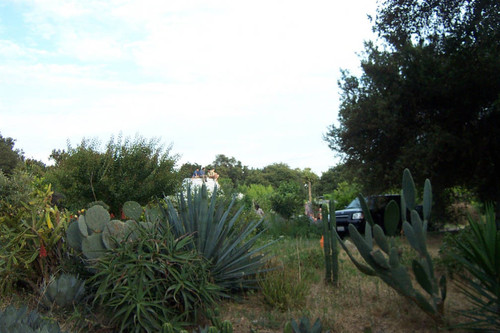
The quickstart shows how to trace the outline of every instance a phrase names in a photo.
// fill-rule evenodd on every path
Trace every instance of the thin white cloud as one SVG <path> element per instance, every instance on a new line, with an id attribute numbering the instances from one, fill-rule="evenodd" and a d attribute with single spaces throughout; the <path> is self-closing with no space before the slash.
<path id="1" fill-rule="evenodd" d="M 19 23 L 22 37 L 3 34 L 0 39 L 0 122 L 2 135 L 13 136 L 27 153 L 39 156 L 40 141 L 35 138 L 44 135 L 46 157 L 53 148 L 65 148 L 67 138 L 76 145 L 83 137 L 98 136 L 104 141 L 121 131 L 126 135 L 158 136 L 169 142 L 174 142 L 174 152 L 184 155 L 182 161 L 210 163 L 218 153 L 236 157 L 246 164 L 259 167 L 276 162 L 289 162 L 292 167 L 311 167 L 318 172 L 334 164 L 333 154 L 321 138 L 328 125 L 335 121 L 338 106 L 337 83 L 340 68 L 352 68 L 360 64 L 354 52 L 361 50 L 363 39 L 369 38 L 369 24 L 364 16 L 366 11 L 372 12 L 375 5 L 371 0 L 360 0 L 341 3 L 323 0 L 299 1 L 221 1 L 85 0 L 25 0 L 17 8 L 25 21 Z M 46 136 L 40 129 L 57 127 Z M 28 120 L 28 124 L 19 120 L 18 114 Z"/>

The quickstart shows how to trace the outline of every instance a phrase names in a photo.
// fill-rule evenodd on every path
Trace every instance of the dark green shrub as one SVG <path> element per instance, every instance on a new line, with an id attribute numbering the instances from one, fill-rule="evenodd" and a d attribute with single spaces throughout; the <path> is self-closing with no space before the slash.
<path id="1" fill-rule="evenodd" d="M 454 257 L 457 252 L 459 252 L 458 243 L 462 243 L 468 236 L 471 232 L 470 227 L 466 225 L 466 227 L 454 233 L 448 232 L 444 235 L 439 251 L 439 256 L 436 260 L 436 266 L 446 271 L 448 275 L 452 278 L 459 272 L 463 271 L 463 265 L 458 261 Z"/>
<path id="2" fill-rule="evenodd" d="M 212 306 L 220 293 L 220 289 L 209 281 L 207 262 L 194 251 L 190 250 L 192 242 L 192 236 L 175 237 L 166 226 L 157 226 L 153 228 L 143 227 L 138 223 L 136 231 L 138 237 L 132 241 L 126 241 L 97 260 L 93 266 L 97 273 L 89 281 L 96 290 L 94 304 L 98 304 L 108 311 L 112 322 L 119 325 L 120 331 L 135 332 L 149 331 L 147 332 L 159 331 L 164 323 L 168 322 L 179 328 L 181 322 L 188 322 L 195 319 L 197 312 L 207 306 Z"/>
<path id="3" fill-rule="evenodd" d="M 227 208 L 224 204 L 217 205 L 217 189 L 212 193 L 209 201 L 206 185 L 193 192 L 188 188 L 186 199 L 182 192 L 177 201 L 178 209 L 169 198 L 165 198 L 167 209 L 163 212 L 176 238 L 187 234 L 193 236 L 193 242 L 189 244 L 210 262 L 209 269 L 214 282 L 226 291 L 235 290 L 242 290 L 256 287 L 256 274 L 262 271 L 266 258 L 262 252 L 270 243 L 264 245 L 258 248 L 254 248 L 255 243 L 261 236 L 262 232 L 255 233 L 263 221 L 255 221 L 248 223 L 239 223 L 239 217 L 244 208 L 242 205 L 233 215 L 234 198 Z"/>
<path id="4" fill-rule="evenodd" d="M 469 217 L 470 233 L 464 234 L 463 238 L 455 241 L 458 251 L 453 257 L 463 266 L 463 271 L 458 273 L 461 278 L 457 281 L 461 290 L 469 300 L 471 302 L 472 308 L 461 313 L 471 320 L 465 326 L 472 329 L 483 330 L 491 329 L 496 330 L 500 330 L 500 231 L 496 226 L 494 208 L 490 205 L 486 207 L 485 216 L 478 221 Z"/>
<path id="5" fill-rule="evenodd" d="M 55 190 L 65 195 L 64 203 L 67 208 L 75 211 L 84 207 L 90 202 L 101 200 L 110 206 L 110 210 L 115 216 L 119 216 L 122 205 L 128 200 L 134 200 L 145 206 L 153 198 L 164 193 L 170 194 L 174 192 L 178 182 L 177 176 L 174 168 L 178 156 L 170 154 L 171 147 L 164 147 L 157 138 L 148 139 L 138 136 L 134 138 L 123 138 L 120 134 L 116 139 L 112 137 L 103 150 L 97 139 L 84 139 L 75 149 L 69 145 L 66 150 L 53 151 L 51 157 L 55 161 L 55 165 L 47 171 L 46 177 L 53 185 Z"/>

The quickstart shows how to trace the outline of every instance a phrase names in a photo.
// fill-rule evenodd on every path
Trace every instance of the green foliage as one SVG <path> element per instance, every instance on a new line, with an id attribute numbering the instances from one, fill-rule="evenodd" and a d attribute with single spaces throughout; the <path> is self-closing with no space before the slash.
<path id="1" fill-rule="evenodd" d="M 342 209 L 346 208 L 349 203 L 356 198 L 356 197 L 361 191 L 361 186 L 355 182 L 349 182 L 343 181 L 338 184 L 337 188 L 333 192 L 333 197 L 335 200 L 336 206 L 338 209 Z"/>
<path id="2" fill-rule="evenodd" d="M 275 309 L 285 312 L 291 309 L 296 309 L 304 307 L 306 303 L 306 299 L 309 294 L 310 289 L 310 285 L 307 280 L 307 275 L 300 272 L 300 270 L 282 265 L 279 267 L 271 267 L 269 271 L 262 275 L 259 281 L 260 291 L 266 303 Z"/>
<path id="3" fill-rule="evenodd" d="M 107 145 L 105 151 L 101 151 L 99 143 L 95 140 L 84 140 L 75 148 L 68 146 L 67 151 L 53 151 L 52 156 L 56 163 L 47 173 L 47 177 L 57 191 L 65 195 L 65 205 L 75 211 L 85 206 L 88 202 L 100 200 L 109 205 L 111 212 L 118 216 L 122 206 L 126 201 L 133 200 L 144 206 L 154 197 L 175 192 L 178 181 L 174 168 L 177 156 L 170 156 L 170 147 L 164 149 L 157 139 L 147 140 L 141 137 L 137 137 L 133 140 L 119 138 L 115 141 L 112 137 Z"/>
<path id="4" fill-rule="evenodd" d="M 471 321 L 465 325 L 470 329 L 485 330 L 491 329 L 496 330 L 500 330 L 500 231 L 497 227 L 495 221 L 495 214 L 492 205 L 487 205 L 485 216 L 478 221 L 469 218 L 470 232 L 464 235 L 460 240 L 456 239 L 456 246 L 459 250 L 454 254 L 454 258 L 461 264 L 464 270 L 459 273 L 460 277 L 458 281 L 461 290 L 471 303 L 472 309 L 462 312 Z"/>
<path id="5" fill-rule="evenodd" d="M 178 210 L 168 196 L 165 200 L 167 207 L 164 218 L 171 227 L 175 237 L 181 237 L 187 234 L 192 235 L 194 241 L 188 245 L 193 247 L 205 258 L 210 262 L 210 271 L 215 283 L 226 291 L 252 288 L 256 286 L 255 275 L 262 271 L 266 257 L 261 251 L 270 244 L 254 249 L 255 244 L 263 232 L 255 233 L 263 221 L 256 221 L 248 223 L 237 223 L 240 215 L 244 207 L 239 208 L 233 215 L 232 210 L 235 201 L 234 197 L 227 208 L 222 204 L 217 204 L 217 188 L 211 195 L 210 200 L 205 185 L 199 190 L 195 190 L 194 194 L 189 187 L 186 199 L 181 192 L 178 199 Z"/>
<path id="6" fill-rule="evenodd" d="M 455 254 L 460 251 L 457 245 L 458 243 L 465 242 L 465 240 L 471 232 L 470 228 L 471 227 L 467 226 L 462 229 L 456 232 L 457 233 L 449 232 L 445 233 L 439 251 L 439 256 L 436 260 L 436 266 L 446 271 L 448 276 L 452 278 L 459 272 L 463 271 L 463 265 L 454 258 Z"/>
<path id="7" fill-rule="evenodd" d="M 135 231 L 138 237 L 133 240 L 123 243 L 97 260 L 92 267 L 96 270 L 96 274 L 90 279 L 91 286 L 96 289 L 94 303 L 100 305 L 109 312 L 112 323 L 118 324 L 121 331 L 131 332 L 154 331 L 159 331 L 165 322 L 171 323 L 176 329 L 180 329 L 180 323 L 192 321 L 196 316 L 198 310 L 212 306 L 220 292 L 219 288 L 210 282 L 208 263 L 194 251 L 190 250 L 193 239 L 189 236 L 175 237 L 167 226 L 156 225 L 152 228 L 137 224 Z"/>
<path id="8" fill-rule="evenodd" d="M 281 163 L 275 163 L 265 167 L 261 170 L 262 176 L 266 183 L 262 184 L 266 185 L 270 184 L 274 189 L 278 189 L 282 183 L 287 182 L 296 184 L 300 186 L 302 185 L 302 173 L 297 169 L 291 169 L 287 164 Z"/>
<path id="9" fill-rule="evenodd" d="M 415 209 L 416 205 L 415 199 L 416 195 L 415 185 L 409 169 L 405 169 L 403 173 L 403 182 L 401 196 L 401 211 L 396 203 L 386 206 L 384 224 L 389 237 L 385 235 L 383 229 L 378 225 L 373 224 L 370 218 L 370 213 L 362 195 L 357 198 L 364 204 L 363 210 L 367 220 L 364 238 L 353 225 L 349 225 L 349 233 L 354 244 L 365 263 L 361 262 L 354 258 L 345 244 L 341 240 L 341 245 L 357 268 L 365 274 L 377 276 L 400 294 L 413 302 L 438 323 L 441 322 L 444 311 L 444 301 L 446 297 L 446 280 L 444 274 L 439 281 L 435 278 L 433 263 L 426 245 L 426 233 L 428 221 L 431 212 L 432 196 L 430 180 L 426 180 L 424 187 L 423 202 L 423 222 Z M 407 268 L 401 264 L 401 250 L 393 239 L 400 216 L 403 221 L 403 229 L 406 237 L 411 246 L 420 255 L 412 261 L 412 270 L 418 284 L 427 293 L 427 297 L 414 287 Z M 407 209 L 411 210 L 411 225 L 407 220 Z"/>
<path id="10" fill-rule="evenodd" d="M 226 321 L 222 322 L 221 327 L 209 326 L 201 327 L 201 326 L 197 329 L 193 330 L 193 333 L 233 333 L 233 328 L 231 322 L 224 320 Z"/>
<path id="11" fill-rule="evenodd" d="M 2 222 L 13 219 L 18 216 L 20 212 L 24 208 L 22 204 L 30 201 L 33 193 L 33 184 L 36 178 L 29 174 L 17 168 L 10 176 L 6 176 L 3 172 L 0 171 L 0 192 L 1 214 Z"/>
<path id="12" fill-rule="evenodd" d="M 61 274 L 58 278 L 52 277 L 48 282 L 42 292 L 42 300 L 45 305 L 49 307 L 55 304 L 60 307 L 66 307 L 74 304 L 82 298 L 85 292 L 85 280 L 82 280 L 70 274 Z"/>
<path id="13" fill-rule="evenodd" d="M 239 187 L 239 191 L 244 194 L 244 202 L 246 207 L 253 209 L 256 204 L 262 208 L 264 212 L 270 212 L 271 208 L 271 198 L 274 192 L 274 190 L 270 184 L 266 186 L 261 184 L 252 184 L 248 186 L 244 185 Z"/>
<path id="14" fill-rule="evenodd" d="M 38 286 L 44 279 L 48 280 L 49 276 L 57 271 L 62 261 L 61 241 L 68 219 L 63 212 L 51 206 L 52 191 L 50 185 L 45 185 L 43 180 L 32 176 L 17 169 L 9 179 L 0 174 L 0 293 L 4 294 L 9 291 L 19 282 L 28 286 L 35 291 L 38 291 Z"/>
<path id="15" fill-rule="evenodd" d="M 23 159 L 23 152 L 17 149 L 14 149 L 15 141 L 13 138 L 7 137 L 3 137 L 0 133 L 0 172 L 2 172 L 6 175 L 11 175 L 16 167 Z"/>
<path id="16" fill-rule="evenodd" d="M 354 171 L 347 167 L 345 163 L 340 163 L 335 166 L 331 168 L 324 172 L 323 172 L 317 185 L 317 189 L 318 193 L 323 195 L 332 194 L 341 182 L 354 183 L 355 179 L 353 175 Z"/>
<path id="17" fill-rule="evenodd" d="M 297 183 L 286 181 L 281 183 L 274 193 L 271 197 L 271 204 L 274 211 L 282 216 L 286 219 L 290 219 L 293 215 L 301 211 L 303 208 L 304 197 L 300 185 Z"/>
<path id="18" fill-rule="evenodd" d="M 19 333 L 61 333 L 58 323 L 42 317 L 37 311 L 29 311 L 26 306 L 24 306 L 18 309 L 11 305 L 0 312 L 0 332 Z"/>
<path id="19" fill-rule="evenodd" d="M 294 238 L 319 238 L 322 234 L 322 230 L 321 223 L 312 220 L 305 215 L 295 216 L 288 220 L 284 219 L 281 215 L 270 213 L 272 214 L 266 214 L 267 231 L 265 233 L 275 239 L 284 236 Z"/>
<path id="20" fill-rule="evenodd" d="M 237 160 L 233 157 L 228 157 L 222 154 L 218 154 L 212 164 L 218 174 L 219 174 L 220 178 L 225 178 L 231 180 L 231 184 L 233 188 L 237 188 L 242 182 L 244 178 L 244 168 L 241 162 Z"/>
<path id="21" fill-rule="evenodd" d="M 498 1 L 407 1 L 390 0 L 382 2 L 377 11 L 374 28 L 380 38 L 376 41 L 366 43 L 361 65 L 363 72 L 359 78 L 344 71 L 340 84 L 342 92 L 338 126 L 332 125 L 326 138 L 331 149 L 345 155 L 348 166 L 371 192 L 382 192 L 397 185 L 399 173 L 405 165 L 414 165 L 414 177 L 419 183 L 432 174 L 438 200 L 445 188 L 463 184 L 477 191 L 484 200 L 498 200 L 500 192 L 500 174 L 496 166 L 500 164 L 500 138 L 497 130 L 500 126 L 500 57 L 500 5 Z"/>
<path id="22" fill-rule="evenodd" d="M 309 318 L 303 317 L 297 322 L 293 319 L 286 323 L 283 333 L 319 333 L 323 332 L 322 327 L 321 321 L 318 317 L 312 326 L 311 326 Z M 329 333 L 329 330 L 324 333 Z"/>

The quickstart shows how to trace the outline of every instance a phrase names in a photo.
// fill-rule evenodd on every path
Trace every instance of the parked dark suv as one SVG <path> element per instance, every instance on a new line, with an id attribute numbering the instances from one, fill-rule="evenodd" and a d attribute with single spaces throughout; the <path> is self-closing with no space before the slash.
<path id="1" fill-rule="evenodd" d="M 348 233 L 348 225 L 351 224 L 355 226 L 360 233 L 364 233 L 365 225 L 365 217 L 358 198 L 355 198 L 344 210 L 338 210 L 335 212 L 337 227 L 337 232 L 341 235 Z M 370 210 L 374 223 L 380 225 L 384 230 L 384 214 L 385 208 L 390 201 L 393 200 L 400 206 L 400 195 L 373 195 L 365 198 L 367 205 Z"/>

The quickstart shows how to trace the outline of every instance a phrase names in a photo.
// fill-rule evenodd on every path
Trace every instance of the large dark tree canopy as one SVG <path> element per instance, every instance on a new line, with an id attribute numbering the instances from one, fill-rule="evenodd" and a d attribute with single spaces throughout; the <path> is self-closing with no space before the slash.
<path id="1" fill-rule="evenodd" d="M 380 41 L 366 43 L 361 77 L 356 77 L 344 72 L 339 84 L 342 91 L 338 126 L 332 125 L 326 137 L 330 147 L 344 156 L 346 162 L 352 169 L 357 170 L 369 189 L 374 192 L 398 186 L 403 168 L 409 167 L 419 182 L 428 176 L 437 190 L 456 185 L 465 185 L 477 190 L 483 199 L 499 201 L 500 193 L 500 140 L 499 136 L 500 114 L 500 1 L 424 1 L 392 0 L 384 2 L 378 11 L 374 26 L 380 37 Z"/>

